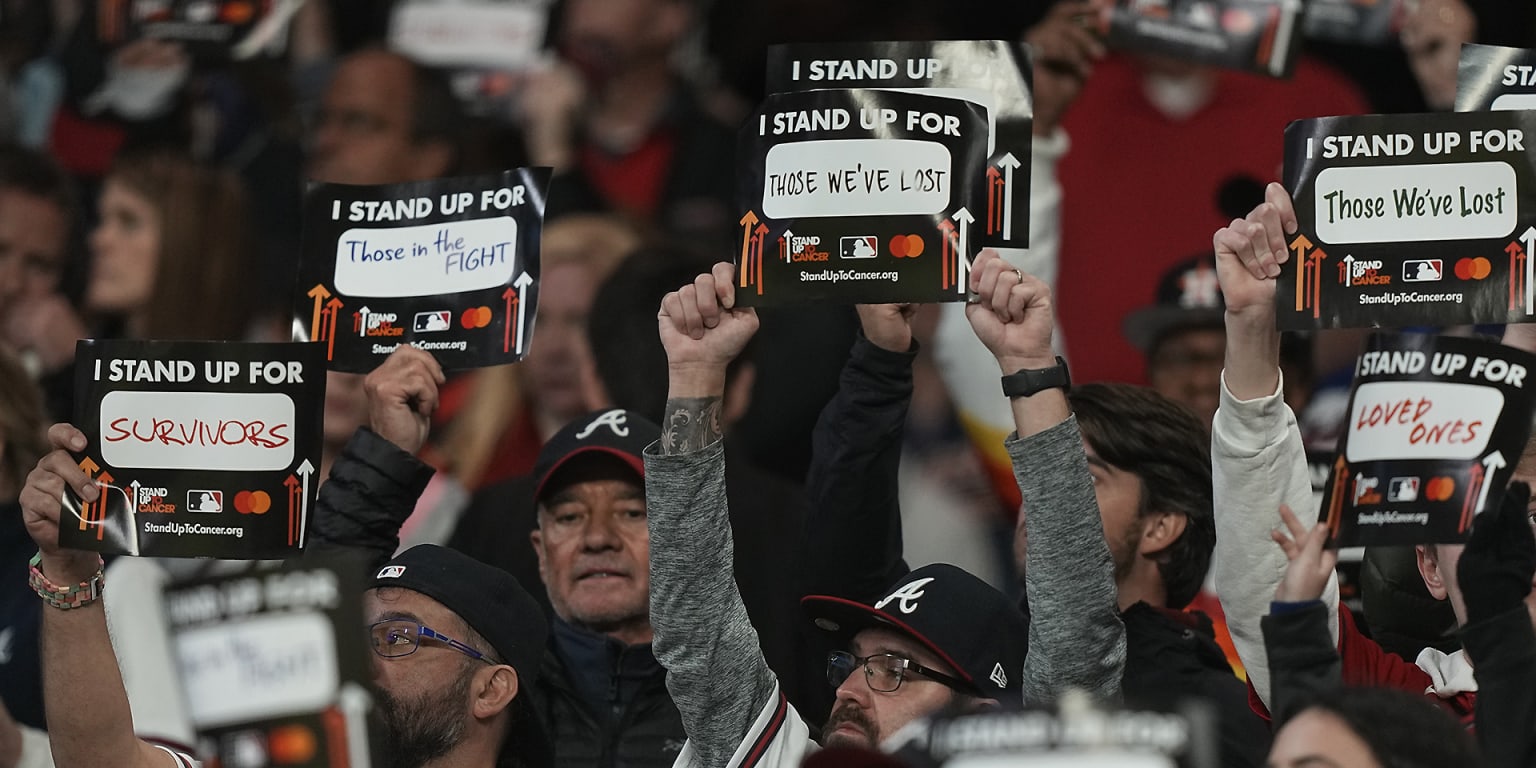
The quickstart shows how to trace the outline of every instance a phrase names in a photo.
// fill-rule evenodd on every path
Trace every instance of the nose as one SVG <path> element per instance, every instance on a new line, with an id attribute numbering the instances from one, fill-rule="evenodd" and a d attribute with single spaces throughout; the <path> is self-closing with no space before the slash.
<path id="1" fill-rule="evenodd" d="M 846 700 L 851 702 L 862 708 L 867 708 L 868 700 L 871 690 L 866 681 L 863 666 L 854 668 L 848 676 L 837 688 L 835 692 L 835 701 L 840 702 Z"/>
<path id="2" fill-rule="evenodd" d="M 622 539 L 617 533 L 615 515 L 611 512 L 606 512 L 591 515 L 583 531 L 583 547 L 589 551 L 602 551 L 622 548 Z"/>

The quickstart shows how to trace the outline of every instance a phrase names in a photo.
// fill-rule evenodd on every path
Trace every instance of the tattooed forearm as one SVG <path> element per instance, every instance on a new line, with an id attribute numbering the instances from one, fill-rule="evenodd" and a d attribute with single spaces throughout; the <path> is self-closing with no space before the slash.
<path id="1" fill-rule="evenodd" d="M 660 440 L 663 455 L 676 455 L 702 450 L 722 438 L 721 416 L 722 398 L 718 396 L 711 397 L 679 398 L 670 399 L 666 402 L 664 423 Z"/>

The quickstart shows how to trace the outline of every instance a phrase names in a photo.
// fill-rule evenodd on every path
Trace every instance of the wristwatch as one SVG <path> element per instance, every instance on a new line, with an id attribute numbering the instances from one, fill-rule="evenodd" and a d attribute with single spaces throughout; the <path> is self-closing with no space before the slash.
<path id="1" fill-rule="evenodd" d="M 1060 388 L 1065 391 L 1070 389 L 1071 381 L 1066 361 L 1057 355 L 1055 365 L 1047 368 L 1039 369 L 1023 369 L 1001 378 L 1002 389 L 1005 395 L 1011 398 L 1031 396 L 1047 389 Z"/>

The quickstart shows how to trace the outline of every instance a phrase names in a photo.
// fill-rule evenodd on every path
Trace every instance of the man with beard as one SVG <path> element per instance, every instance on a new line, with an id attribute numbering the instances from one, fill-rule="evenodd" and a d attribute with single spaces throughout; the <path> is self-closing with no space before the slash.
<path id="1" fill-rule="evenodd" d="M 406 551 L 380 568 L 364 601 L 375 658 L 374 670 L 393 768 L 480 768 L 549 765 L 547 738 L 528 704 L 548 634 L 541 610 L 511 575 L 450 550 L 427 544 Z M 100 492 L 68 453 L 86 449 L 87 437 L 69 424 L 56 424 L 48 433 L 53 449 L 29 475 L 20 498 L 25 525 L 40 551 L 33 563 L 32 586 L 45 601 L 42 626 L 44 697 L 55 763 L 60 766 L 197 766 L 184 752 L 137 739 L 120 671 L 109 638 L 102 594 L 101 558 L 95 553 L 61 548 L 56 543 L 64 489 L 93 502 Z M 404 345 L 366 380 L 372 428 L 359 431 L 323 488 L 312 528 L 316 548 L 354 548 L 360 524 L 358 493 L 382 497 L 420 494 L 424 473 L 391 461 L 399 450 L 420 447 L 443 373 L 429 354 Z"/>
<path id="2" fill-rule="evenodd" d="M 902 575 L 871 605 L 832 595 L 809 596 L 801 603 L 810 619 L 842 644 L 827 660 L 829 682 L 837 687 L 837 702 L 820 737 L 826 746 L 876 746 L 916 720 L 945 709 L 965 710 L 1024 700 L 1046 702 L 1067 686 L 1083 687 L 1105 698 L 1116 698 L 1124 656 L 1124 633 L 1116 613 L 1109 552 L 1094 507 L 1092 482 L 1060 383 L 1048 383 L 1013 400 L 1019 436 L 1008 443 L 1018 467 L 1027 453 L 1072 470 L 1050 489 L 1019 476 L 1026 498 L 1038 499 L 1037 523 L 1050 526 L 1056 546 L 1032 559 L 1031 596 L 1040 591 L 1040 608 L 1028 629 L 1033 653 L 1024 658 L 1024 618 L 1001 593 L 954 566 L 936 563 Z M 732 551 L 720 424 L 725 368 L 758 329 L 755 310 L 735 307 L 734 266 L 722 264 L 663 299 L 657 323 L 668 358 L 669 390 L 661 439 L 645 452 L 651 544 L 651 616 L 656 656 L 668 668 L 668 684 L 689 736 L 678 766 L 796 766 L 811 748 L 811 728 L 790 703 L 762 655 L 731 575 Z M 1044 284 L 1004 266 L 994 252 L 983 252 L 970 283 L 982 300 L 969 314 L 978 336 L 1009 371 L 1025 367 L 1050 351 L 1050 305 Z M 851 556 L 889 543 L 855 536 L 841 540 Z"/>

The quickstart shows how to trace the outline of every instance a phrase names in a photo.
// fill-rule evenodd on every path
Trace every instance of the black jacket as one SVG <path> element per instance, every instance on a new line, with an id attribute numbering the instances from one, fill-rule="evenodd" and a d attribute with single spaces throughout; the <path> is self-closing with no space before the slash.
<path id="1" fill-rule="evenodd" d="M 1172 711 L 1182 699 L 1198 699 L 1210 704 L 1216 719 L 1222 766 L 1264 766 L 1271 739 L 1270 727 L 1249 707 L 1246 685 L 1235 676 L 1221 648 L 1217 645 L 1211 620 L 1204 613 L 1156 608 L 1139 602 L 1121 613 L 1127 633 L 1127 656 L 1122 689 L 1127 706 Z"/>

